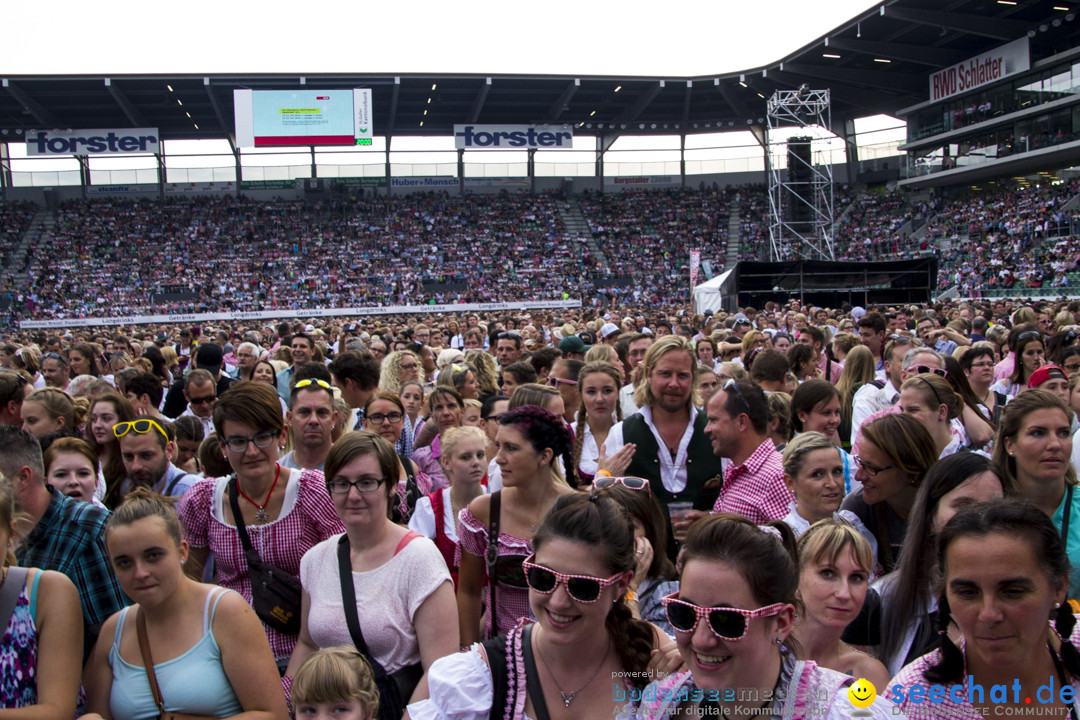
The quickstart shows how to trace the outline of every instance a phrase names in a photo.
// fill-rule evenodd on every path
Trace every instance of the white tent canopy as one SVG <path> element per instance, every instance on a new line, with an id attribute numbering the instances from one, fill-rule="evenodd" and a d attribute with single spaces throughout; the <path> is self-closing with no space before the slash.
<path id="1" fill-rule="evenodd" d="M 731 304 L 736 301 L 735 280 L 735 267 L 695 287 L 693 292 L 694 308 L 695 313 L 700 314 L 707 310 L 712 310 L 714 313 L 724 309 L 724 299 L 728 298 Z"/>

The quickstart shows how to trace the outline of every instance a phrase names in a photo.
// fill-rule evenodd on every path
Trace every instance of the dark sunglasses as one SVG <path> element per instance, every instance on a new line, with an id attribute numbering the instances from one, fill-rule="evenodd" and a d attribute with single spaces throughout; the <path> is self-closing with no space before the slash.
<path id="1" fill-rule="evenodd" d="M 497 334 L 497 339 L 519 339 L 523 336 L 517 331 L 504 331 Z"/>
<path id="2" fill-rule="evenodd" d="M 693 633 L 700 619 L 707 619 L 708 625 L 713 634 L 722 639 L 732 641 L 739 640 L 746 635 L 749 620 L 754 618 L 776 616 L 784 607 L 784 603 L 777 603 L 754 610 L 747 610 L 725 607 L 704 608 L 679 600 L 677 592 L 662 599 L 669 622 L 676 631 L 686 633 Z"/>
<path id="3" fill-rule="evenodd" d="M 926 374 L 934 374 L 944 378 L 948 376 L 948 372 L 946 370 L 938 368 L 934 368 L 924 365 L 916 365 L 912 367 L 917 375 Z"/>
<path id="4" fill-rule="evenodd" d="M 552 594 L 557 588 L 560 583 L 564 583 L 567 591 L 571 598 L 578 602 L 589 604 L 597 602 L 603 588 L 616 583 L 626 573 L 619 573 L 608 578 L 604 579 L 588 576 L 562 574 L 531 562 L 535 556 L 531 555 L 522 565 L 529 588 L 541 594 Z"/>

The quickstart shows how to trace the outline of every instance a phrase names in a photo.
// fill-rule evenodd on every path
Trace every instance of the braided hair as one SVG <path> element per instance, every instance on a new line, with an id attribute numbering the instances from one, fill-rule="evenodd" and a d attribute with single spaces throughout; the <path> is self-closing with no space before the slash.
<path id="1" fill-rule="evenodd" d="M 623 420 L 622 408 L 617 396 L 621 381 L 621 372 L 608 362 L 594 362 L 586 365 L 581 368 L 578 375 L 578 387 L 581 400 L 577 415 L 577 422 L 574 434 L 575 441 L 573 450 L 572 461 L 575 468 L 579 467 L 583 445 L 587 420 L 587 413 L 582 390 L 585 378 L 589 375 L 596 373 L 606 374 L 614 381 L 616 389 L 616 396 L 615 409 L 617 422 Z"/>
<path id="2" fill-rule="evenodd" d="M 1067 584 L 1069 574 L 1069 562 L 1064 545 L 1057 530 L 1048 516 L 1029 502 L 1015 498 L 972 505 L 957 513 L 946 525 L 939 535 L 937 556 L 936 581 L 939 597 L 937 628 L 940 638 L 941 660 L 924 671 L 923 676 L 931 683 L 947 684 L 961 682 L 965 672 L 965 661 L 963 653 L 949 637 L 948 631 L 951 620 L 945 579 L 947 575 L 946 556 L 950 544 L 960 538 L 971 537 L 981 538 L 991 534 L 1002 534 L 1026 540 L 1031 546 L 1040 568 L 1055 586 Z M 1076 622 L 1069 602 L 1062 602 L 1054 613 L 1055 629 L 1061 639 L 1060 656 L 1065 668 L 1070 675 L 1080 675 L 1080 653 L 1070 640 Z"/>
<path id="3" fill-rule="evenodd" d="M 538 405 L 524 405 L 506 413 L 499 421 L 500 426 L 512 426 L 519 431 L 537 453 L 541 453 L 546 449 L 550 448 L 555 456 L 562 458 L 566 474 L 564 478 L 556 463 L 552 462 L 551 469 L 557 481 L 564 482 L 574 489 L 578 486 L 576 470 L 572 462 L 573 440 L 570 429 L 563 420 Z"/>

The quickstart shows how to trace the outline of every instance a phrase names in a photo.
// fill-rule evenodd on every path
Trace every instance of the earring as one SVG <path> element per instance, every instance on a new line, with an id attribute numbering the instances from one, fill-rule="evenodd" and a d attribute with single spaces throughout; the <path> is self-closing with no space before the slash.
<path id="1" fill-rule="evenodd" d="M 782 645 L 783 639 L 780 637 L 776 637 L 775 639 L 775 643 L 779 646 Z"/>

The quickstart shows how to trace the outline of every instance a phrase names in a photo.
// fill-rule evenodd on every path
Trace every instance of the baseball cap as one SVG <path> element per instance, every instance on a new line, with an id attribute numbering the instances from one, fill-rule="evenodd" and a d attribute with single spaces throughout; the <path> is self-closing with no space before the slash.
<path id="1" fill-rule="evenodd" d="M 577 337 L 578 336 L 586 346 L 590 346 L 596 343 L 596 338 L 595 334 L 589 331 L 583 331 L 578 333 Z"/>
<path id="2" fill-rule="evenodd" d="M 857 320 L 866 315 L 867 311 L 861 306 L 857 306 L 851 309 L 851 316 Z"/>
<path id="3" fill-rule="evenodd" d="M 622 332 L 621 331 L 620 327 L 610 322 L 603 325 L 600 330 L 600 336 L 605 339 L 613 334 Z"/>
<path id="4" fill-rule="evenodd" d="M 1032 389 L 1040 387 L 1044 383 L 1053 379 L 1058 379 L 1067 380 L 1068 377 L 1066 373 L 1059 365 L 1049 364 L 1040 367 L 1031 374 L 1028 383 L 1028 388 Z"/>
<path id="5" fill-rule="evenodd" d="M 575 335 L 571 335 L 562 339 L 558 345 L 558 349 L 563 353 L 574 353 L 583 354 L 588 351 L 589 347 L 584 342 L 581 338 Z"/>
<path id="6" fill-rule="evenodd" d="M 343 328 L 343 332 L 354 333 L 358 331 L 359 327 L 358 323 L 348 323 Z"/>

